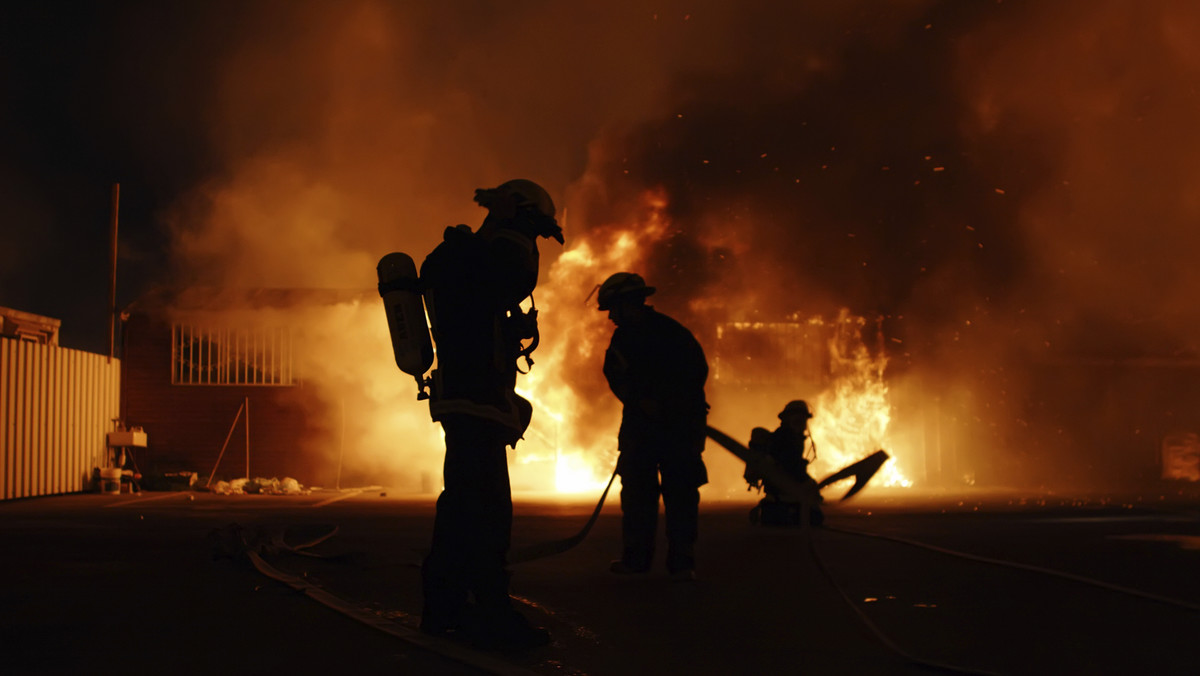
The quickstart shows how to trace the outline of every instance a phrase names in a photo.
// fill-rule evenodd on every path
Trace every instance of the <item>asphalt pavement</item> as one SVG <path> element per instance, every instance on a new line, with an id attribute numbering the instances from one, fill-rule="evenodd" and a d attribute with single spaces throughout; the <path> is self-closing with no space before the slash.
<path id="1" fill-rule="evenodd" d="M 968 491 L 954 493 L 866 490 L 850 502 L 828 504 L 826 527 L 810 530 L 756 526 L 746 518 L 752 499 L 703 502 L 696 582 L 673 581 L 661 564 L 644 576 L 618 577 L 607 570 L 619 548 L 619 513 L 615 494 L 586 540 L 566 552 L 512 566 L 512 592 L 523 612 L 553 633 L 553 645 L 517 654 L 490 653 L 416 632 L 420 602 L 418 567 L 432 527 L 434 495 L 394 495 L 381 488 L 315 492 L 299 496 L 221 495 L 200 492 L 65 495 L 0 503 L 2 642 L 5 674 L 313 674 L 338 672 L 428 674 L 929 674 L 1200 674 L 1195 637 L 1200 634 L 1200 505 L 1194 491 L 1166 485 L 1124 496 Z M 584 525 L 598 496 L 515 496 L 514 548 L 568 538 Z"/>

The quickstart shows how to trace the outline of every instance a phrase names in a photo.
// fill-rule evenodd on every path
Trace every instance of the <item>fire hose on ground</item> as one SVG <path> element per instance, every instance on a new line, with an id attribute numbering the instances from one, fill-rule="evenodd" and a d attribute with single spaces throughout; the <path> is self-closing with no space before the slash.
<path id="1" fill-rule="evenodd" d="M 761 456 L 722 431 L 708 425 L 706 432 L 708 437 L 749 465 L 753 464 L 766 478 L 781 489 L 781 494 L 798 502 L 805 500 L 806 490 L 802 483 L 771 462 L 766 462 Z M 518 564 L 566 552 L 583 541 L 598 519 L 609 491 L 617 475 L 615 468 L 589 519 L 579 532 L 565 539 L 543 542 L 511 550 L 509 556 L 509 563 Z M 861 490 L 888 458 L 887 453 L 881 450 L 830 475 L 817 484 L 818 490 L 843 479 L 854 478 L 855 483 L 840 500 L 846 500 Z"/>
<path id="2" fill-rule="evenodd" d="M 284 541 L 281 532 L 264 532 L 232 525 L 209 535 L 226 556 L 245 555 L 261 573 L 290 586 L 319 602 L 367 625 L 491 673 L 500 674 L 527 674 L 532 673 L 496 657 L 444 643 L 419 633 L 414 629 L 386 619 L 340 598 L 302 578 L 279 571 L 264 560 L 261 555 L 282 552 L 327 558 L 304 551 L 336 534 L 337 528 L 301 544 L 290 544 Z M 822 530 L 849 535 L 890 541 L 968 560 L 1043 574 L 1190 610 L 1200 610 L 1199 605 L 1056 570 L 969 554 L 899 537 L 826 526 Z M 799 529 L 810 554 L 821 573 L 860 621 L 883 646 L 907 662 L 947 673 L 981 675 L 995 675 L 990 671 L 968 668 L 914 656 L 899 646 L 874 624 L 837 582 L 825 564 L 812 538 L 812 530 L 803 526 Z M 596 522 L 616 475 L 614 471 L 589 519 L 578 533 L 564 539 L 540 543 L 515 550 L 510 555 L 510 563 L 522 563 L 565 552 L 582 542 Z M 859 491 L 887 459 L 887 454 L 880 451 L 829 476 L 817 485 L 823 487 L 841 479 L 855 477 L 856 483 L 841 500 L 847 499 Z M 742 459 L 754 459 L 748 449 L 727 435 L 710 427 L 709 437 Z"/>
<path id="3" fill-rule="evenodd" d="M 598 519 L 608 493 L 618 473 L 614 470 L 589 519 L 585 524 L 581 531 L 565 539 L 545 542 L 511 550 L 508 557 L 509 563 L 513 564 L 526 562 L 565 552 L 582 542 Z"/>

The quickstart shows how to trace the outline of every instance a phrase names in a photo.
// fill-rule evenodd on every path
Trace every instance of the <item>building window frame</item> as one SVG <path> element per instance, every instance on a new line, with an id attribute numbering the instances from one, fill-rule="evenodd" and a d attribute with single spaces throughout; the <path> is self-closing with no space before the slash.
<path id="1" fill-rule="evenodd" d="M 174 321 L 171 326 L 171 384 L 185 386 L 246 386 L 289 387 L 297 384 L 294 366 L 294 339 L 290 326 L 239 327 L 235 328 Z"/>

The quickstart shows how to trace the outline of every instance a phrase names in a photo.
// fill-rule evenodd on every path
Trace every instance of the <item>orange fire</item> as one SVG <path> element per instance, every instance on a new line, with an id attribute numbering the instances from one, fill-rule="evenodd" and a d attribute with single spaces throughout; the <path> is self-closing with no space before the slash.
<path id="1" fill-rule="evenodd" d="M 603 355 L 613 328 L 605 313 L 598 312 L 592 295 L 598 283 L 615 271 L 640 269 L 645 253 L 669 234 L 669 220 L 665 217 L 666 195 L 662 190 L 647 190 L 642 196 L 643 210 L 632 227 L 596 227 L 580 239 L 573 238 L 549 270 L 549 279 L 541 281 L 536 294 L 543 340 L 535 356 L 536 366 L 519 380 L 519 393 L 535 405 L 534 421 L 515 454 L 514 487 L 521 485 L 521 473 L 537 474 L 532 480 L 544 482 L 540 488 L 566 494 L 603 489 L 616 456 L 616 433 L 620 419 L 619 405 L 606 388 L 599 388 Z M 592 388 L 580 388 L 579 378 L 592 381 Z M 553 471 L 530 469 L 551 464 Z"/>
<path id="2" fill-rule="evenodd" d="M 537 292 L 543 338 L 534 370 L 521 378 L 519 393 L 535 404 L 534 422 L 514 455 L 514 489 L 522 485 L 563 493 L 600 490 L 606 482 L 616 456 L 616 435 L 620 419 L 619 405 L 607 389 L 600 374 L 605 349 L 613 328 L 590 295 L 604 278 L 615 271 L 642 271 L 647 251 L 670 235 L 671 225 L 666 215 L 667 195 L 661 190 L 651 190 L 642 195 L 642 210 L 633 225 L 600 227 L 570 240 Z M 886 358 L 881 354 L 871 354 L 860 337 L 865 320 L 844 311 L 833 323 L 829 346 L 831 373 L 824 390 L 815 396 L 807 395 L 817 414 L 810 429 L 819 446 L 812 474 L 820 478 L 883 447 L 892 457 L 874 483 L 883 485 L 908 486 L 912 483 L 902 474 L 888 436 L 891 413 L 884 373 Z M 749 428 L 729 432 L 749 438 Z M 587 380 L 590 387 L 580 386 L 579 379 Z M 710 391 L 721 384 L 710 381 Z M 799 391 L 794 398 L 807 396 Z"/>
<path id="3" fill-rule="evenodd" d="M 812 473 L 818 478 L 832 473 L 880 449 L 886 450 L 892 458 L 880 469 L 880 476 L 873 480 L 879 485 L 908 487 L 912 485 L 899 468 L 896 451 L 889 438 L 892 408 L 888 398 L 888 387 L 884 377 L 887 357 L 881 353 L 872 354 L 862 340 L 862 330 L 866 320 L 843 309 L 835 323 L 833 336 L 829 341 L 831 383 L 816 399 L 810 433 L 817 445 L 817 457 L 812 466 Z"/>

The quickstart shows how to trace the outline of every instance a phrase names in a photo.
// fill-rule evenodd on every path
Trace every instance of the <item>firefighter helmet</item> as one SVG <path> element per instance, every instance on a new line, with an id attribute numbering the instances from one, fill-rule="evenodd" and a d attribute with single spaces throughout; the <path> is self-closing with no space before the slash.
<path id="1" fill-rule="evenodd" d="M 538 236 L 551 237 L 563 244 L 562 229 L 555 219 L 556 209 L 552 199 L 546 190 L 536 183 L 526 179 L 512 179 L 494 188 L 486 189 L 476 189 L 474 199 L 479 205 L 506 215 L 516 215 L 522 210 L 531 208 L 535 213 L 531 221 Z"/>
<path id="2" fill-rule="evenodd" d="M 802 400 L 794 400 L 785 405 L 783 410 L 779 413 L 778 417 L 782 420 L 789 416 L 794 414 L 803 416 L 806 418 L 812 418 L 813 416 L 806 401 Z"/>
<path id="3" fill-rule="evenodd" d="M 655 287 L 647 286 L 643 278 L 635 273 L 619 272 L 610 276 L 600 285 L 598 293 L 599 310 L 604 311 L 610 310 L 614 302 L 626 298 L 637 298 L 641 300 L 651 295 L 656 291 Z"/>

